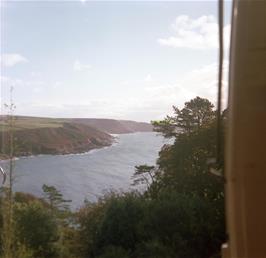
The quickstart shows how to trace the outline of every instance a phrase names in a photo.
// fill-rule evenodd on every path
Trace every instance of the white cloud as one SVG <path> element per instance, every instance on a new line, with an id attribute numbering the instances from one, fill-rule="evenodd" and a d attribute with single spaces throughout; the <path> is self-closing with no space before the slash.
<path id="1" fill-rule="evenodd" d="M 3 54 L 0 59 L 1 60 L 1 64 L 5 67 L 11 67 L 17 64 L 22 63 L 27 63 L 28 61 L 28 59 L 27 59 L 23 56 L 19 54 L 15 53 L 12 53 L 8 54 Z"/>
<path id="2" fill-rule="evenodd" d="M 1 0 L 0 3 L 0 9 L 5 8 L 7 3 L 7 0 Z"/>
<path id="3" fill-rule="evenodd" d="M 151 99 L 159 99 L 166 104 L 168 103 L 169 106 L 174 105 L 179 106 L 177 107 L 182 108 L 185 102 L 189 100 L 198 96 L 209 99 L 213 103 L 216 105 L 217 100 L 218 78 L 217 71 L 218 73 L 218 68 L 217 64 L 211 64 L 202 67 L 198 69 L 194 70 L 189 73 L 185 75 L 177 81 L 167 85 L 161 84 L 150 86 L 145 88 L 146 96 L 150 96 Z M 224 62 L 223 88 L 222 101 L 224 109 L 227 105 L 228 77 L 228 61 Z"/>
<path id="4" fill-rule="evenodd" d="M 82 64 L 79 60 L 75 60 L 73 66 L 74 71 L 84 71 L 89 70 L 91 69 L 91 65 L 86 64 Z"/>
<path id="5" fill-rule="evenodd" d="M 149 82 L 153 81 L 151 74 L 148 74 L 145 78 L 144 82 L 145 80 L 145 82 Z"/>
<path id="6" fill-rule="evenodd" d="M 41 73 L 40 72 L 36 72 L 34 71 L 30 73 L 31 77 L 36 78 L 40 77 L 41 75 Z"/>
<path id="7" fill-rule="evenodd" d="M 52 87 L 55 89 L 57 89 L 63 86 L 63 82 L 59 81 L 55 81 L 57 82 L 53 83 Z"/>
<path id="8" fill-rule="evenodd" d="M 204 49 L 213 49 L 218 48 L 218 25 L 216 20 L 213 15 L 206 16 L 202 16 L 196 19 L 193 19 L 186 15 L 182 15 L 177 17 L 175 21 L 171 27 L 175 35 L 165 38 L 158 39 L 159 44 L 166 46 L 177 48 Z M 229 48 L 230 30 L 230 24 L 224 26 L 224 36 L 225 48 Z"/>
<path id="9" fill-rule="evenodd" d="M 17 78 L 8 77 L 4 76 L 1 76 L 0 79 L 2 86 L 6 88 L 10 88 L 11 86 L 15 88 L 20 87 L 18 88 L 25 87 L 44 87 L 46 84 L 47 83 L 41 80 L 24 80 Z"/>
<path id="10" fill-rule="evenodd" d="M 55 102 L 49 101 L 33 105 L 29 104 L 18 104 L 17 112 L 22 114 L 37 115 L 59 117 L 100 117 L 105 118 L 128 119 L 143 121 L 162 119 L 168 114 L 172 114 L 172 104 L 182 108 L 185 102 L 197 96 L 209 99 L 212 103 L 216 104 L 217 92 L 217 64 L 212 64 L 203 66 L 186 74 L 181 78 L 170 83 L 164 83 L 154 80 L 152 84 L 146 84 L 143 79 L 133 83 L 138 83 L 143 85 L 143 91 L 137 93 L 131 96 L 127 96 L 118 98 L 93 98 L 83 99 L 78 103 L 74 100 L 64 100 Z M 223 101 L 224 108 L 227 101 L 227 82 L 228 62 L 225 62 L 224 74 Z"/>
<path id="11" fill-rule="evenodd" d="M 208 99 L 216 105 L 217 105 L 218 78 L 218 64 L 212 64 L 203 67 L 199 69 L 193 71 L 182 80 L 182 86 L 187 92 L 191 97 L 191 98 L 197 96 L 201 96 Z M 228 80 L 228 76 L 229 62 L 225 60 L 224 64 L 223 75 L 223 86 L 222 99 L 223 107 L 225 108 L 227 104 Z"/>
<path id="12" fill-rule="evenodd" d="M 129 86 L 130 82 L 127 80 L 123 80 L 125 81 L 121 81 L 120 84 L 120 85 L 125 87 Z"/>
<path id="13" fill-rule="evenodd" d="M 46 92 L 61 92 L 60 90 L 64 84 L 59 81 L 49 83 L 36 80 L 27 81 L 5 77 L 2 78 L 3 86 L 13 85 L 16 93 L 18 88 L 25 90 L 32 94 L 32 99 L 17 99 L 16 104 L 17 108 L 15 113 L 19 114 L 40 116 L 63 117 L 99 117 L 123 119 L 130 119 L 144 121 L 162 119 L 168 114 L 172 114 L 172 104 L 182 108 L 185 102 L 197 96 L 207 98 L 216 105 L 217 91 L 217 65 L 216 63 L 200 67 L 186 74 L 174 81 L 167 83 L 157 80 L 153 80 L 152 83 L 146 83 L 143 77 L 135 81 L 125 81 L 125 87 L 129 87 L 138 84 L 142 87 L 143 91 L 137 91 L 133 94 L 129 96 L 127 92 L 123 95 L 111 97 L 106 97 L 98 98 L 90 96 L 82 98 L 75 98 L 64 96 L 54 94 L 54 98 Z M 228 60 L 224 65 L 224 79 L 223 98 L 224 108 L 227 101 L 227 88 Z M 30 102 L 35 100 L 36 103 Z"/>

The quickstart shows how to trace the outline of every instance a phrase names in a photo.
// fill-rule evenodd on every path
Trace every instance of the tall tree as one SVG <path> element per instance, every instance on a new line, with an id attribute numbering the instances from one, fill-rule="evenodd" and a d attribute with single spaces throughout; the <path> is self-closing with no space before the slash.
<path id="1" fill-rule="evenodd" d="M 64 199 L 62 193 L 53 186 L 49 186 L 45 184 L 42 187 L 43 193 L 44 191 L 44 199 L 49 203 L 51 211 L 64 211 L 69 210 L 69 203 L 72 201 Z"/>
<path id="2" fill-rule="evenodd" d="M 180 110 L 175 106 L 173 106 L 174 116 L 167 116 L 164 120 L 160 121 L 153 121 L 154 129 L 155 131 L 160 132 L 166 137 L 173 137 L 183 132 L 186 133 L 191 133 L 200 129 L 200 128 L 208 126 L 215 117 L 214 106 L 208 99 L 197 97 L 187 102 L 186 101 L 184 108 Z"/>

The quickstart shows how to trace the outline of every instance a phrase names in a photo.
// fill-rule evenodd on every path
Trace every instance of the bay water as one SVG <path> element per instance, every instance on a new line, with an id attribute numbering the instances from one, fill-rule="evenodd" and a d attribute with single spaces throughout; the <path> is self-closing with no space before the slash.
<path id="1" fill-rule="evenodd" d="M 127 191 L 134 189 L 132 185 L 132 175 L 134 174 L 135 166 L 144 164 L 151 165 L 155 165 L 160 150 L 163 145 L 168 142 L 161 136 L 153 132 L 141 132 L 137 133 L 116 135 L 116 140 L 112 146 L 99 149 L 92 150 L 86 153 L 63 155 L 43 155 L 27 157 L 21 157 L 15 160 L 15 182 L 14 187 L 16 191 L 26 192 L 31 193 L 37 196 L 42 196 L 42 185 L 45 184 L 55 186 L 63 194 L 65 199 L 72 199 L 71 205 L 73 209 L 80 207 L 85 199 L 91 201 L 95 201 L 106 192 L 111 190 L 120 191 Z M 8 170 L 8 161 L 2 161 L 2 166 Z"/>

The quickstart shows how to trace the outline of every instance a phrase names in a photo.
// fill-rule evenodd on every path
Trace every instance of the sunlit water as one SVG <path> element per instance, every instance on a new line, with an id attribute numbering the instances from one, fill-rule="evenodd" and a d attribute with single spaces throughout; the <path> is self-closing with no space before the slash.
<path id="1" fill-rule="evenodd" d="M 148 133 L 138 133 L 117 135 L 116 142 L 112 146 L 91 151 L 87 153 L 67 155 L 44 155 L 32 157 L 23 157 L 15 161 L 15 173 L 16 177 L 15 186 L 15 190 L 32 193 L 38 196 L 42 195 L 41 189 L 43 184 L 53 185 L 62 192 L 65 198 L 72 200 L 72 209 L 81 206 L 85 198 L 91 201 L 94 201 L 105 192 L 111 190 L 130 190 L 135 166 L 143 164 L 154 165 L 158 157 L 158 153 L 162 147 L 166 142 L 162 136 L 150 132 Z M 3 162 L 2 166 L 7 167 L 7 162 Z"/>

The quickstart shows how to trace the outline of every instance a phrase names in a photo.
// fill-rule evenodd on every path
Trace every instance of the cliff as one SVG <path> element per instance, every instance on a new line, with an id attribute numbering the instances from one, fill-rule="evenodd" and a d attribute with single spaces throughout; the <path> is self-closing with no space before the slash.
<path id="1" fill-rule="evenodd" d="M 64 154 L 85 152 L 93 149 L 111 145 L 114 138 L 107 134 L 89 126 L 83 124 L 67 123 L 62 123 L 62 126 L 52 127 L 43 127 L 27 129 L 14 129 L 14 148 L 15 156 L 20 156 L 42 154 Z M 8 141 L 9 135 L 8 131 L 4 131 L 1 135 L 1 151 L 2 155 L 9 152 Z"/>

